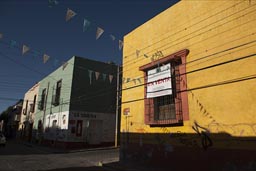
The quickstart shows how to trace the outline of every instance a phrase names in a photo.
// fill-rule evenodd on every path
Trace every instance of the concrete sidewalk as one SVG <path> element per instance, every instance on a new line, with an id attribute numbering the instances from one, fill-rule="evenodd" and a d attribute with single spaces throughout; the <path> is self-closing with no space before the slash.
<path id="1" fill-rule="evenodd" d="M 95 167 L 93 168 L 87 168 L 85 169 L 94 170 L 101 170 L 120 171 L 153 171 L 158 170 L 163 171 L 167 169 L 153 168 L 144 163 L 137 163 L 129 161 L 123 162 L 117 161 L 119 162 L 113 161 L 112 161 L 109 159 L 105 158 L 105 159 L 99 162 L 95 163 Z M 41 153 L 46 154 L 59 154 L 72 153 L 76 153 L 90 151 L 99 151 L 99 153 L 101 153 L 100 151 L 102 150 L 119 149 L 119 147 L 107 147 L 95 148 L 75 149 L 70 150 L 57 148 L 55 147 L 51 147 L 43 145 L 33 143 L 23 142 L 25 141 L 21 141 L 17 143 L 19 143 L 38 151 Z M 72 168 L 72 170 L 81 170 L 79 169 L 84 170 L 81 168 Z M 58 170 L 57 168 L 56 171 Z"/>

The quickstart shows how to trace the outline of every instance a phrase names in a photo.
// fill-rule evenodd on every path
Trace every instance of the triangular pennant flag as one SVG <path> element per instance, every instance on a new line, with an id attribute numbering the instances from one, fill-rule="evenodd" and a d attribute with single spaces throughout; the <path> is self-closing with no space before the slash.
<path id="1" fill-rule="evenodd" d="M 97 26 L 96 36 L 96 40 L 100 38 L 99 37 L 103 34 L 104 30 L 102 28 L 98 27 Z"/>
<path id="2" fill-rule="evenodd" d="M 11 40 L 10 45 L 10 47 L 15 47 L 17 44 L 17 42 L 13 40 Z"/>
<path id="3" fill-rule="evenodd" d="M 23 45 L 23 46 L 22 51 L 22 55 L 23 55 L 31 49 L 27 46 L 25 45 Z"/>
<path id="4" fill-rule="evenodd" d="M 123 41 L 119 40 L 119 50 L 121 50 L 123 46 Z"/>
<path id="5" fill-rule="evenodd" d="M 208 113 L 207 112 L 204 108 L 204 114 Z"/>
<path id="6" fill-rule="evenodd" d="M 112 83 L 113 77 L 113 75 L 109 75 L 109 79 L 110 83 Z"/>
<path id="7" fill-rule="evenodd" d="M 68 8 L 67 10 L 66 17 L 66 21 L 68 21 L 76 15 L 76 13 L 72 10 Z"/>
<path id="8" fill-rule="evenodd" d="M 123 78 L 122 81 L 122 83 L 124 83 L 126 79 L 127 78 Z"/>
<path id="9" fill-rule="evenodd" d="M 56 0 L 48 0 L 48 5 L 50 8 L 58 4 L 58 1 Z"/>
<path id="10" fill-rule="evenodd" d="M 99 72 L 95 72 L 96 81 L 97 80 L 98 80 L 100 73 Z"/>
<path id="11" fill-rule="evenodd" d="M 133 79 L 134 84 L 136 85 L 136 79 Z"/>
<path id="12" fill-rule="evenodd" d="M 92 83 L 92 73 L 93 71 L 92 70 L 88 70 L 89 77 L 90 83 L 91 85 Z"/>
<path id="13" fill-rule="evenodd" d="M 103 77 L 103 81 L 107 80 L 106 79 L 106 77 L 107 75 L 103 73 L 102 75 Z"/>
<path id="14" fill-rule="evenodd" d="M 0 39 L 4 38 L 3 37 L 3 34 L 1 32 L 0 34 Z"/>
<path id="15" fill-rule="evenodd" d="M 139 50 L 136 50 L 136 55 L 138 59 L 140 52 Z"/>
<path id="16" fill-rule="evenodd" d="M 83 26 L 83 32 L 87 31 L 91 23 L 91 22 L 86 19 L 84 19 Z"/>
<path id="17" fill-rule="evenodd" d="M 51 57 L 46 54 L 44 54 L 43 57 L 43 63 L 45 64 L 48 60 L 48 59 Z"/>
<path id="18" fill-rule="evenodd" d="M 149 58 L 148 57 L 150 56 L 147 56 L 145 53 L 144 56 L 145 58 Z"/>
<path id="19" fill-rule="evenodd" d="M 114 35 L 111 34 L 110 37 L 113 41 L 116 39 Z"/>
<path id="20" fill-rule="evenodd" d="M 203 106 L 201 106 L 200 111 L 202 111 L 203 110 Z"/>
<path id="21" fill-rule="evenodd" d="M 141 83 L 141 79 L 139 78 L 136 79 L 139 81 L 140 85 Z"/>
<path id="22" fill-rule="evenodd" d="M 69 62 L 63 62 L 62 67 L 63 70 L 67 67 L 68 63 Z"/>

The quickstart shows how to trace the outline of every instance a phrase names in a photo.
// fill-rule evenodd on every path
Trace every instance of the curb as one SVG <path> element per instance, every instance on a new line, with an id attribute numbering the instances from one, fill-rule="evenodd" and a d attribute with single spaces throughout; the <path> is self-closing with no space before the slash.
<path id="1" fill-rule="evenodd" d="M 19 143 L 24 145 L 28 147 L 35 148 L 36 148 L 40 151 L 49 152 L 56 154 L 71 153 L 83 152 L 90 151 L 97 151 L 104 150 L 119 149 L 119 147 L 109 147 L 93 148 L 83 149 L 71 150 L 61 149 L 57 149 L 52 147 L 44 146 L 37 144 L 30 143 L 24 142 L 19 142 Z M 40 148 L 46 148 L 44 149 L 38 149 Z"/>
<path id="2" fill-rule="evenodd" d="M 119 149 L 119 147 L 103 147 L 101 148 L 91 148 L 85 149 L 71 150 L 67 150 L 67 153 L 74 153 L 79 152 L 92 151 L 107 150 L 115 149 Z"/>

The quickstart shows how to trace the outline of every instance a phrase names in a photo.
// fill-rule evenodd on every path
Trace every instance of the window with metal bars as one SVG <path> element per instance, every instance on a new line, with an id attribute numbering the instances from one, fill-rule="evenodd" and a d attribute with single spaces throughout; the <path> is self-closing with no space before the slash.
<path id="1" fill-rule="evenodd" d="M 151 63 L 140 67 L 140 70 L 144 71 L 145 85 L 145 102 L 144 100 L 145 108 L 145 114 L 144 112 L 145 119 L 145 123 L 151 126 L 172 125 L 183 124 L 184 117 L 188 121 L 188 111 L 187 92 L 185 91 L 186 87 L 186 76 L 179 74 L 185 72 L 185 58 L 188 53 L 188 50 L 184 50 L 174 54 Z M 152 95 L 152 86 L 163 82 L 164 81 L 170 81 L 168 85 L 156 87 L 157 91 L 156 90 L 156 95 Z M 169 71 L 162 74 L 160 71 L 159 66 L 163 66 L 165 65 L 171 66 Z M 149 79 L 150 75 L 154 69 L 158 76 L 156 80 Z M 150 95 L 147 94 L 151 93 Z"/>

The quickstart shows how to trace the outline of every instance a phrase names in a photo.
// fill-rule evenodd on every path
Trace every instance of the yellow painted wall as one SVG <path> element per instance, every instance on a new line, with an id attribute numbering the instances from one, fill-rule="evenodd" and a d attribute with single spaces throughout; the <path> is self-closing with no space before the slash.
<path id="1" fill-rule="evenodd" d="M 123 60 L 123 78 L 130 78 L 132 81 L 123 83 L 122 99 L 122 112 L 124 108 L 130 108 L 130 115 L 127 119 L 122 113 L 121 122 L 121 132 L 142 133 L 163 133 L 163 130 L 158 127 L 151 128 L 144 124 L 144 101 L 139 99 L 144 99 L 144 86 L 139 86 L 135 88 L 125 90 L 126 88 L 133 87 L 140 84 L 138 81 L 134 82 L 133 79 L 141 78 L 142 83 L 144 83 L 143 72 L 139 71 L 139 67 L 151 62 L 150 58 L 155 52 L 160 51 L 166 56 L 187 48 L 190 52 L 187 58 L 187 63 L 186 68 L 187 72 L 194 70 L 256 53 L 256 1 L 238 0 L 219 1 L 207 0 L 185 0 L 179 2 L 142 25 L 131 32 L 124 37 Z M 171 127 L 167 127 L 168 132 L 173 133 L 179 132 L 192 133 L 196 133 L 192 128 L 195 122 L 206 128 L 212 133 L 227 133 L 233 136 L 242 137 L 256 137 L 256 78 L 247 80 L 203 89 L 193 90 L 193 98 L 191 92 L 188 92 L 189 114 L 190 119 L 184 122 L 184 126 Z M 256 56 L 252 56 L 245 59 L 193 73 L 187 75 L 187 80 L 188 88 L 192 89 L 197 87 L 204 86 L 247 77 L 251 78 L 256 76 Z M 140 51 L 139 56 L 136 55 L 136 50 Z M 202 59 L 194 62 L 192 61 L 205 57 Z M 144 54 L 150 57 L 145 58 Z M 199 107 L 199 102 L 203 107 Z M 139 100 L 132 102 L 128 101 Z"/>

